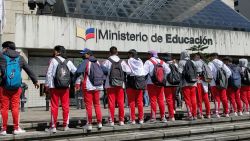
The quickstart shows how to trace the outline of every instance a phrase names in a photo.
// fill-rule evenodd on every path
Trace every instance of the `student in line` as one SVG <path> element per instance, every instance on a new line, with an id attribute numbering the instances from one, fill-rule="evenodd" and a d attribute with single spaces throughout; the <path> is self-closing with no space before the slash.
<path id="1" fill-rule="evenodd" d="M 102 127 L 102 116 L 100 102 L 100 90 L 103 90 L 103 85 L 105 77 L 103 72 L 98 61 L 97 60 L 93 55 L 92 51 L 86 48 L 84 50 L 80 52 L 82 54 L 83 62 L 79 65 L 75 74 L 78 78 L 76 82 L 76 90 L 80 90 L 80 86 L 82 87 L 82 91 L 85 105 L 86 108 L 87 124 L 86 126 L 87 130 L 92 130 L 92 103 L 93 103 L 96 114 L 97 121 L 98 125 L 98 128 L 101 129 Z"/>
<path id="2" fill-rule="evenodd" d="M 241 82 L 242 80 L 240 91 L 241 100 L 243 101 L 244 105 L 244 112 L 245 114 L 249 114 L 249 110 L 250 96 L 250 70 L 248 66 L 248 60 L 244 58 L 240 58 L 242 59 L 239 59 L 239 64 L 241 71 Z"/>
<path id="3" fill-rule="evenodd" d="M 182 51 L 184 52 L 181 52 L 179 64 L 179 71 L 182 75 L 181 84 L 180 84 L 183 96 L 184 96 L 184 100 L 186 104 L 188 112 L 188 119 L 191 120 L 196 120 L 197 118 L 197 108 L 196 95 L 197 77 L 197 73 L 196 68 L 193 62 L 193 61 L 190 60 L 190 56 L 188 52 L 186 51 Z"/>
<path id="4" fill-rule="evenodd" d="M 106 90 L 107 88 L 108 102 L 109 112 L 110 116 L 109 120 L 110 126 L 114 126 L 114 118 L 115 108 L 116 102 L 117 102 L 119 110 L 119 125 L 122 126 L 124 125 L 124 89 L 123 91 L 124 85 L 125 77 L 124 73 L 129 73 L 130 71 L 130 69 L 125 61 L 122 61 L 118 56 L 118 51 L 116 47 L 112 46 L 110 49 L 110 56 L 102 65 L 102 69 L 103 67 L 104 74 L 108 74 L 106 79 L 105 86 Z"/>
<path id="5" fill-rule="evenodd" d="M 21 74 L 22 69 L 26 70 L 25 71 L 31 79 L 36 89 L 37 88 L 38 90 L 39 86 L 38 81 L 36 76 L 27 63 L 24 59 L 16 49 L 15 43 L 10 41 L 7 41 L 2 44 L 3 49 L 2 47 L 3 52 L 0 55 L 0 61 L 1 77 L 2 81 L 1 85 L 3 88 L 1 98 L 1 104 L 2 124 L 2 128 L 0 132 L 0 135 L 7 135 L 6 131 L 7 129 L 8 117 L 9 105 L 11 106 L 11 110 L 13 119 L 14 127 L 14 132 L 13 132 L 15 135 L 25 133 L 25 130 L 22 130 L 19 125 L 19 112 L 20 96 L 22 91 L 21 86 L 22 81 Z"/>
<path id="6" fill-rule="evenodd" d="M 212 72 L 214 80 L 213 78 L 211 82 L 210 81 L 211 92 L 215 101 L 215 117 L 219 118 L 220 117 L 219 113 L 220 105 L 220 101 L 222 102 L 224 111 L 224 115 L 225 117 L 229 117 L 228 101 L 226 92 L 227 86 L 227 82 L 226 82 L 231 75 L 232 74 L 230 70 L 222 61 L 217 58 L 219 57 L 218 53 L 213 53 L 211 54 L 210 55 L 210 61 L 208 64 L 208 65 Z M 224 79 L 218 80 L 221 78 L 217 78 L 217 74 L 221 69 L 221 72 L 225 72 L 220 76 L 224 76 Z M 220 85 L 219 82 L 222 82 L 221 84 L 225 84 L 224 86 Z M 225 83 L 224 83 L 221 81 L 225 81 Z M 226 76 L 222 75 L 225 74 L 226 74 Z"/>
<path id="7" fill-rule="evenodd" d="M 69 88 L 71 80 L 72 79 L 70 73 L 74 74 L 76 70 L 76 68 L 72 62 L 67 58 L 66 53 L 66 49 L 62 46 L 59 45 L 54 47 L 53 53 L 53 57 L 50 61 L 46 76 L 46 80 L 45 85 L 46 90 L 49 91 L 51 98 L 51 124 L 49 129 L 46 129 L 47 132 L 56 133 L 57 131 L 57 119 L 58 115 L 59 99 L 61 102 L 63 113 L 63 130 L 66 131 L 70 128 L 68 128 L 69 120 Z"/>
<path id="8" fill-rule="evenodd" d="M 175 110 L 175 101 L 177 86 L 179 85 L 180 81 L 180 75 L 178 71 L 178 69 L 173 60 L 171 54 L 166 53 L 166 54 L 163 55 L 163 59 L 167 65 L 167 66 L 170 70 L 170 71 L 167 75 L 166 73 L 167 79 L 166 84 L 164 88 L 165 99 L 168 107 L 169 121 L 175 121 L 175 116 L 174 118 Z M 171 73 L 173 73 L 171 74 L 176 76 L 167 76 Z"/>
<path id="9" fill-rule="evenodd" d="M 130 116 L 131 124 L 136 124 L 135 117 L 135 108 L 137 104 L 138 110 L 138 114 L 139 124 L 143 124 L 144 120 L 143 105 L 143 90 L 145 89 L 146 85 L 145 73 L 144 71 L 143 64 L 142 60 L 138 57 L 137 51 L 133 49 L 131 49 L 130 51 L 129 49 L 128 56 L 129 58 L 127 62 L 131 70 L 131 73 L 127 75 L 127 85 L 126 89 L 128 100 L 130 111 Z"/>
<path id="10" fill-rule="evenodd" d="M 230 103 L 232 106 L 234 113 L 235 116 L 242 116 L 242 104 L 240 96 L 241 78 L 241 71 L 239 66 L 234 63 L 233 64 L 233 59 L 230 57 L 226 57 L 222 59 L 224 60 L 223 61 L 228 67 L 231 71 L 232 74 L 231 75 L 229 78 L 228 83 L 227 93 L 228 99 Z"/>
<path id="11" fill-rule="evenodd" d="M 206 116 L 209 120 L 211 117 L 210 108 L 210 104 L 208 96 L 208 82 L 206 82 L 205 77 L 203 72 L 207 70 L 203 70 L 205 63 L 201 58 L 201 56 L 198 52 L 197 54 L 194 54 L 194 63 L 197 69 L 198 76 L 197 87 L 197 98 L 198 114 L 198 118 L 204 119 L 203 113 L 202 102 L 204 102 L 206 111 Z"/>
<path id="12" fill-rule="evenodd" d="M 156 119 L 156 114 L 157 104 L 158 104 L 160 111 L 160 117 L 162 122 L 167 122 L 166 118 L 165 117 L 165 113 L 164 94 L 164 90 L 165 80 L 164 82 L 165 75 L 169 73 L 170 71 L 170 70 L 166 63 L 158 58 L 158 54 L 157 52 L 152 50 L 148 52 L 148 57 L 147 55 L 148 60 L 145 62 L 144 67 L 145 73 L 148 74 L 147 83 L 147 88 L 150 100 L 151 110 L 151 120 L 153 123 Z M 158 72 L 161 72 L 158 75 L 156 70 L 160 70 Z"/>

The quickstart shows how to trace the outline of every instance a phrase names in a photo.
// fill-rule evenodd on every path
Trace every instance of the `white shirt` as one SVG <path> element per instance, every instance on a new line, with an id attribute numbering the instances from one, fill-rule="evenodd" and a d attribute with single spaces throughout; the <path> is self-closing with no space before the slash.
<path id="1" fill-rule="evenodd" d="M 54 83 L 54 79 L 56 72 L 56 71 L 58 64 L 57 60 L 54 58 L 53 57 L 50 61 L 50 62 L 47 72 L 46 77 L 45 86 L 48 86 L 50 88 L 55 88 Z M 70 72 L 74 74 L 76 70 L 76 68 L 73 63 L 69 60 L 67 64 L 67 68 L 68 67 Z M 63 62 L 65 59 L 62 57 L 58 56 L 59 59 Z"/>
<path id="2" fill-rule="evenodd" d="M 142 60 L 140 58 L 136 59 L 132 58 L 129 58 L 128 61 L 128 66 L 129 66 L 131 70 L 131 74 L 129 75 L 134 76 L 145 76 L 146 74 L 144 70 L 144 68 Z"/>

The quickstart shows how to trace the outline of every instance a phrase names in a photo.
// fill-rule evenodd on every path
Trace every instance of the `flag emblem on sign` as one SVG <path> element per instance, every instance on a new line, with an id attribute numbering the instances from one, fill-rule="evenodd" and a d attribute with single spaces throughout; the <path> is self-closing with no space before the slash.
<path id="1" fill-rule="evenodd" d="M 88 28 L 87 27 L 86 32 L 83 28 L 77 27 L 76 35 L 77 34 L 76 36 L 85 40 L 86 41 L 89 39 L 95 38 L 95 28 Z"/>

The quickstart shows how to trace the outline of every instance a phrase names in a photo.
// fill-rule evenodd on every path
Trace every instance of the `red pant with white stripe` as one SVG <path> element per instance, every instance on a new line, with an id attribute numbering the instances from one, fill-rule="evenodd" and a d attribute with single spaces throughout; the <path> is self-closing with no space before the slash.
<path id="1" fill-rule="evenodd" d="M 147 87 L 150 100 L 151 108 L 151 119 L 155 119 L 156 118 L 157 102 L 160 110 L 160 115 L 161 119 L 165 117 L 165 112 L 164 95 L 164 87 L 160 87 L 153 84 L 148 84 Z"/>
<path id="2" fill-rule="evenodd" d="M 122 87 L 113 87 L 111 88 L 107 88 L 108 102 L 109 111 L 110 115 L 110 122 L 114 122 L 115 105 L 116 103 L 117 102 L 119 110 L 119 121 L 124 121 L 124 91 Z"/>
<path id="3" fill-rule="evenodd" d="M 97 121 L 98 123 L 102 123 L 102 116 L 100 102 L 100 91 L 96 90 L 88 91 L 86 89 L 83 91 L 83 95 L 86 109 L 87 118 L 87 122 L 88 124 L 92 124 L 92 103 L 93 103 L 95 110 Z"/>
<path id="4" fill-rule="evenodd" d="M 194 86 L 186 86 L 182 88 L 182 91 L 184 96 L 184 100 L 186 104 L 188 110 L 188 114 L 190 114 L 187 116 L 192 117 L 190 116 L 194 117 L 197 117 L 197 110 L 196 95 L 196 87 Z"/>
<path id="5" fill-rule="evenodd" d="M 220 101 L 222 102 L 224 110 L 224 114 L 228 114 L 229 112 L 228 105 L 228 101 L 226 91 L 226 89 L 220 89 L 215 86 L 211 86 L 211 90 L 213 97 L 215 101 L 215 113 L 218 114 L 219 114 L 220 106 Z"/>
<path id="6" fill-rule="evenodd" d="M 202 83 L 197 83 L 197 104 L 199 112 L 199 113 L 201 116 L 203 111 L 202 106 L 202 102 L 204 102 L 206 110 L 206 114 L 207 116 L 210 115 L 210 101 L 209 103 L 208 93 L 204 91 Z"/>
<path id="7" fill-rule="evenodd" d="M 165 86 L 164 91 L 166 102 L 168 106 L 169 119 L 170 118 L 174 118 L 174 110 L 175 104 L 174 100 L 175 102 L 176 87 L 166 87 Z"/>
<path id="8" fill-rule="evenodd" d="M 236 89 L 232 87 L 228 87 L 227 91 L 227 95 L 230 102 L 233 108 L 234 112 L 242 112 L 242 105 L 240 95 L 240 89 Z"/>
<path id="9" fill-rule="evenodd" d="M 13 118 L 14 128 L 16 131 L 19 127 L 19 113 L 20 97 L 22 90 L 21 88 L 20 88 L 16 90 L 8 90 L 4 88 L 3 87 L 3 92 L 1 96 L 2 100 L 1 101 L 1 105 L 2 123 L 2 130 L 6 131 L 7 127 L 8 119 L 8 115 L 9 105 L 11 105 L 12 116 Z"/>
<path id="10" fill-rule="evenodd" d="M 69 88 L 64 89 L 60 89 L 52 88 L 50 89 L 51 103 L 51 127 L 56 128 L 57 126 L 58 109 L 59 105 L 59 99 L 61 100 L 61 104 L 63 112 L 63 127 L 64 127 L 68 126 L 69 122 Z"/>
<path id="11" fill-rule="evenodd" d="M 143 120 L 144 119 L 143 110 L 143 90 L 138 90 L 130 88 L 129 87 L 126 91 L 127 93 L 128 101 L 130 109 L 130 119 L 131 121 L 135 121 L 135 107 L 137 103 L 138 110 L 138 114 L 139 120 Z"/>
<path id="12" fill-rule="evenodd" d="M 249 112 L 249 108 L 250 98 L 250 86 L 242 86 L 240 90 L 240 91 L 241 100 L 243 101 L 245 109 L 244 108 L 245 112 Z"/>

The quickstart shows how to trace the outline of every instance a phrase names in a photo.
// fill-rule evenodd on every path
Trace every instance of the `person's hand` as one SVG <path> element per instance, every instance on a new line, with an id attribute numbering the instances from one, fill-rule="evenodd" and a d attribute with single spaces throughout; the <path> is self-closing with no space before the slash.
<path id="1" fill-rule="evenodd" d="M 44 93 L 47 93 L 45 94 L 49 93 L 49 87 L 48 86 L 44 86 Z"/>
<path id="2" fill-rule="evenodd" d="M 80 84 L 75 84 L 75 91 L 79 91 L 80 89 Z"/>
<path id="3" fill-rule="evenodd" d="M 36 83 L 34 85 L 36 89 L 39 89 L 39 85 L 40 84 Z"/>

